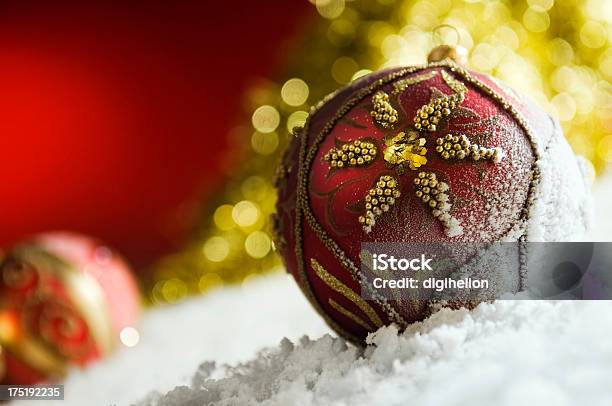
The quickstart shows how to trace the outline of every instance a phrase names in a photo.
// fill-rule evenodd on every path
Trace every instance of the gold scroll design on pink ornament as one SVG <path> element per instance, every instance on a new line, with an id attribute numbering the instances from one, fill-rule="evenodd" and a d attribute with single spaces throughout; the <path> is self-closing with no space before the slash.
<path id="1" fill-rule="evenodd" d="M 28 296 L 23 306 L 25 310 L 21 318 L 9 308 L 0 309 L 0 324 L 6 324 L 5 328 L 0 329 L 0 344 L 45 375 L 56 378 L 64 376 L 67 370 L 68 360 L 86 354 L 95 342 L 102 355 L 108 354 L 115 345 L 111 322 L 103 292 L 97 283 L 92 277 L 83 272 L 72 267 L 55 257 L 32 248 L 19 250 L 14 258 L 6 258 L 0 265 L 0 277 L 7 288 L 14 290 L 22 289 L 29 284 L 35 292 Z M 77 347 L 59 346 L 55 345 L 55 334 L 60 334 L 68 340 L 74 335 L 79 335 L 83 328 L 89 331 L 89 338 Z M 42 277 L 57 279 L 66 287 L 67 298 L 59 298 L 47 292 L 41 281 Z M 38 330 L 38 335 L 33 333 Z"/>

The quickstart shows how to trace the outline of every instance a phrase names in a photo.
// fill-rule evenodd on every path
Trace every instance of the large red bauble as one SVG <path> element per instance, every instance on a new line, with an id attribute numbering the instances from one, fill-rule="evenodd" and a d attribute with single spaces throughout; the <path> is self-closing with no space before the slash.
<path id="1" fill-rule="evenodd" d="M 13 384 L 30 384 L 63 376 L 70 365 L 85 365 L 108 354 L 119 345 L 121 331 L 136 325 L 140 307 L 140 298 L 137 286 L 126 263 L 114 252 L 97 241 L 80 235 L 65 233 L 49 233 L 38 236 L 18 245 L 0 258 L 0 343 L 6 363 L 5 382 Z"/>
<path id="2" fill-rule="evenodd" d="M 3 2 L 0 18 L 0 179 L 0 246 L 5 247 L 34 233 L 58 229 L 74 230 L 101 238 L 124 254 L 139 270 L 161 255 L 180 247 L 195 222 L 196 206 L 220 185 L 224 159 L 232 161 L 235 146 L 228 145 L 226 137 L 239 110 L 244 89 L 259 77 L 268 75 L 282 53 L 282 43 L 299 26 L 295 24 L 309 8 L 308 3 L 279 0 L 264 2 L 241 2 L 238 8 L 234 2 L 207 2 L 191 0 L 171 3 L 157 0 L 142 2 Z"/>
<path id="3" fill-rule="evenodd" d="M 536 224 L 530 221 L 536 210 L 543 219 L 550 208 L 548 198 L 567 206 L 568 215 L 577 219 L 576 228 L 582 227 L 581 206 L 564 195 L 568 179 L 577 182 L 576 194 L 585 191 L 579 167 L 555 121 L 508 88 L 484 75 L 468 71 L 451 62 L 440 62 L 421 67 L 398 68 L 371 74 L 336 92 L 314 107 L 304 128 L 295 130 L 296 136 L 289 146 L 277 176 L 279 193 L 276 222 L 277 245 L 286 265 L 314 306 L 338 333 L 354 341 L 359 341 L 380 326 L 394 322 L 403 327 L 425 318 L 437 305 L 426 301 L 417 304 L 364 300 L 360 297 L 360 251 L 362 242 L 444 243 L 449 242 L 477 242 L 486 244 L 498 241 L 565 238 L 574 224 L 571 219 L 564 224 L 553 218 Z M 563 158 L 551 166 L 542 164 L 552 152 Z M 516 292 L 518 285 L 509 287 Z"/>

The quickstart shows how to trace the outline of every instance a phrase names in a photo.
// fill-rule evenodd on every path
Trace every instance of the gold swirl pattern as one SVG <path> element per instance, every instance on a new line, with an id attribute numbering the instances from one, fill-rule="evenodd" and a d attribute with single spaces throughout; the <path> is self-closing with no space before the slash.
<path id="1" fill-rule="evenodd" d="M 339 304 L 331 298 L 327 301 L 331 306 L 333 308 L 340 313 L 348 318 L 368 331 L 374 331 L 375 329 L 369 324 L 364 320 Z"/>
<path id="2" fill-rule="evenodd" d="M 367 315 L 370 320 L 377 328 L 383 326 L 383 322 L 373 308 L 360 296 L 331 274 L 315 259 L 311 257 L 311 265 L 317 276 L 331 288 L 345 297 L 352 302 Z"/>
<path id="3" fill-rule="evenodd" d="M 4 349 L 44 375 L 53 378 L 60 378 L 65 375 L 68 363 L 72 360 L 79 363 L 88 361 L 96 352 L 103 355 L 111 351 L 115 344 L 115 338 L 103 291 L 92 277 L 40 248 L 32 246 L 24 246 L 14 250 L 12 256 L 3 258 L 4 262 L 0 264 L 0 289 L 3 284 L 7 294 L 15 295 L 22 300 L 21 311 L 5 306 L 0 308 L 0 344 Z M 53 286 L 62 286 L 62 291 L 56 291 Z"/>
<path id="4" fill-rule="evenodd" d="M 442 75 L 443 79 L 448 86 L 458 95 L 460 100 L 463 101 L 464 97 L 468 90 L 464 83 L 454 78 L 454 77 L 444 70 L 441 70 Z"/>
<path id="5" fill-rule="evenodd" d="M 437 75 L 438 71 L 434 70 L 426 73 L 414 76 L 404 79 L 398 81 L 393 84 L 394 89 L 392 93 L 395 94 L 400 93 L 407 89 L 408 87 L 416 84 L 430 79 Z"/>
<path id="6" fill-rule="evenodd" d="M 16 291 L 23 291 L 35 287 L 38 283 L 38 274 L 34 268 L 30 264 L 16 260 L 12 258 L 7 258 L 4 264 L 0 268 L 1 281 L 11 290 Z"/>
<path id="7" fill-rule="evenodd" d="M 83 359 L 96 351 L 96 346 L 90 334 L 90 330 L 85 322 L 65 300 L 55 298 L 44 294 L 39 301 L 28 306 L 23 316 L 23 321 L 27 330 L 39 337 L 47 345 L 63 357 L 67 359 Z"/>

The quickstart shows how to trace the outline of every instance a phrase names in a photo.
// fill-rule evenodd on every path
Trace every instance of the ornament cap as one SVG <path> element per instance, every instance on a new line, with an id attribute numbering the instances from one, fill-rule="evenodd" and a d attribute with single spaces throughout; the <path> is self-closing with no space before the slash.
<path id="1" fill-rule="evenodd" d="M 448 45 L 440 45 L 433 48 L 428 55 L 428 63 L 439 62 L 444 60 L 449 59 L 459 64 L 464 65 L 467 63 L 467 52 L 464 47 L 458 46 L 456 47 Z"/>

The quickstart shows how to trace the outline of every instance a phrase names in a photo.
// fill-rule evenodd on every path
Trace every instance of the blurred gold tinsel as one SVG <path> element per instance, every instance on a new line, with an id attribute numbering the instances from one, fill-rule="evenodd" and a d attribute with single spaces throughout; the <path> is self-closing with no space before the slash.
<path id="1" fill-rule="evenodd" d="M 558 117 L 575 152 L 588 158 L 599 173 L 612 159 L 612 50 L 609 45 L 612 40 L 612 0 L 418 0 L 309 0 L 319 13 L 295 45 L 283 72 L 276 80 L 263 81 L 246 95 L 245 120 L 230 133 L 230 142 L 243 150 L 232 151 L 232 159 L 241 169 L 228 175 L 228 181 L 212 201 L 202 210 L 202 223 L 194 239 L 183 251 L 163 259 L 154 268 L 148 287 L 152 303 L 174 302 L 189 294 L 202 293 L 222 284 L 243 282 L 253 275 L 282 268 L 271 239 L 269 219 L 274 207 L 276 196 L 271 180 L 292 128 L 305 122 L 309 107 L 328 93 L 371 71 L 391 66 L 423 64 L 430 49 L 441 42 L 461 46 L 467 50 L 469 68 L 493 75 L 536 101 L 540 106 Z M 454 29 L 436 30 L 439 26 L 450 26 Z"/>

